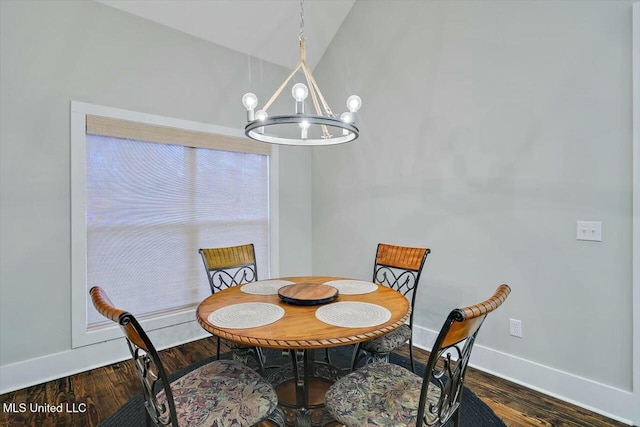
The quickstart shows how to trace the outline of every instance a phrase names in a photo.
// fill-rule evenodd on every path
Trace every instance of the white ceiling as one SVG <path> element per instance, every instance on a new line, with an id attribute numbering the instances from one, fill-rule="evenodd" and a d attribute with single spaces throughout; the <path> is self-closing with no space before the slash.
<path id="1" fill-rule="evenodd" d="M 300 2 L 295 0 L 104 0 L 95 0 L 101 3 L 215 43 L 289 68 L 295 66 L 299 58 L 298 39 L 300 28 Z M 304 32 L 306 41 L 307 61 L 312 69 L 316 65 L 354 4 L 356 0 L 306 0 L 304 4 Z"/>

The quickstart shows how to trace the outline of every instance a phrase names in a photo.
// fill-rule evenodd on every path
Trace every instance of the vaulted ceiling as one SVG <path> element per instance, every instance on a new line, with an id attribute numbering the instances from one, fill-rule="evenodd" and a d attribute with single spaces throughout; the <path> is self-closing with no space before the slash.
<path id="1" fill-rule="evenodd" d="M 290 68 L 294 66 L 298 60 L 298 38 L 300 30 L 300 2 L 293 0 L 166 0 L 162 1 L 138 0 L 95 0 L 104 4 L 229 48 Z M 304 29 L 307 51 L 307 60 L 312 69 L 317 64 L 354 4 L 355 0 L 309 0 L 304 3 Z"/>

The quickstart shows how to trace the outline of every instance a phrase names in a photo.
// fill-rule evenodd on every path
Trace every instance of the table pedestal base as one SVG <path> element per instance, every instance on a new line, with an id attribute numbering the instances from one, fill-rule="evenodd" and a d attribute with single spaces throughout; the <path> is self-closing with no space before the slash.
<path id="1" fill-rule="evenodd" d="M 288 425 L 309 425 L 313 426 L 320 425 L 323 417 L 324 403 L 324 396 L 326 392 L 334 382 L 320 378 L 312 378 L 308 381 L 309 393 L 308 400 L 309 408 L 297 408 L 296 397 L 296 385 L 294 379 L 290 379 L 275 387 L 281 408 L 285 416 L 285 420 Z M 305 419 L 308 419 L 307 424 L 303 424 Z"/>
<path id="2" fill-rule="evenodd" d="M 292 364 L 277 370 L 269 375 L 267 379 L 275 387 L 279 400 L 279 404 L 284 414 L 287 425 L 302 427 L 320 426 L 323 422 L 324 414 L 324 396 L 329 387 L 343 374 L 340 369 L 323 362 L 315 361 L 313 357 L 314 350 L 306 350 L 304 351 L 290 351 Z"/>

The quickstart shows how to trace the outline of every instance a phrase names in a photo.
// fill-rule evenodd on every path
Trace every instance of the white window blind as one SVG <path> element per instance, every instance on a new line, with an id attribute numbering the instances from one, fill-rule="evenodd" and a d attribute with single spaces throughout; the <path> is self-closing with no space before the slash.
<path id="1" fill-rule="evenodd" d="M 268 154 L 227 151 L 164 143 L 159 143 L 88 134 L 86 138 L 86 178 L 87 290 L 95 284 L 103 287 L 118 306 L 142 317 L 168 313 L 194 306 L 211 293 L 199 253 L 198 248 L 229 246 L 254 243 L 260 279 L 269 277 L 269 171 Z M 104 318 L 90 308 L 87 312 L 87 329 L 104 323 Z"/>

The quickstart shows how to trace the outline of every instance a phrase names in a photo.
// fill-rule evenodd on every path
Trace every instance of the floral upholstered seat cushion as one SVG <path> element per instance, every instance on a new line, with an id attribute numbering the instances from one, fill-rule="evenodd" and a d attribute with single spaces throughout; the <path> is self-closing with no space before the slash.
<path id="1" fill-rule="evenodd" d="M 276 408 L 278 401 L 277 395 L 271 385 L 253 370 L 233 361 L 227 360 L 221 360 L 212 362 L 193 371 L 173 382 L 171 386 L 178 419 L 180 426 L 250 426 L 267 418 Z M 164 390 L 157 395 L 160 404 L 165 403 L 166 399 Z"/>
<path id="2" fill-rule="evenodd" d="M 362 343 L 362 349 L 370 352 L 379 353 L 389 353 L 402 345 L 411 338 L 411 329 L 408 325 L 404 324 L 398 328 L 387 334 L 369 341 Z"/>
<path id="3" fill-rule="evenodd" d="M 422 378 L 410 371 L 397 365 L 383 362 L 377 362 L 366 366 L 338 380 L 327 392 L 325 396 L 325 404 L 331 415 L 339 422 L 349 426 L 392 426 L 396 427 L 415 426 L 417 422 L 417 414 L 422 382 Z M 426 404 L 428 410 L 429 402 L 437 404 L 441 391 L 436 387 L 430 384 Z"/>

